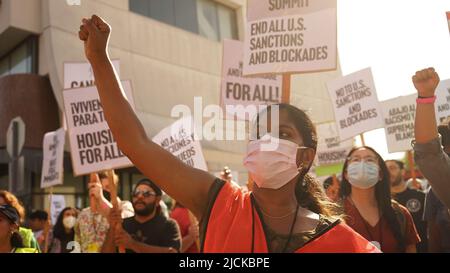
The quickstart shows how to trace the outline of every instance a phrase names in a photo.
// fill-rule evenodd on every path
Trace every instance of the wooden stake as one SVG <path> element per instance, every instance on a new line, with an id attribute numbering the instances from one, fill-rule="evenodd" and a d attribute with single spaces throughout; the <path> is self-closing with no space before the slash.
<path id="1" fill-rule="evenodd" d="M 366 146 L 363 132 L 361 135 L 360 133 L 360 137 L 362 145 L 362 146 Z"/>
<path id="2" fill-rule="evenodd" d="M 282 75 L 282 97 L 281 102 L 289 104 L 290 102 L 291 84 L 291 74 L 287 73 Z"/>
<path id="3" fill-rule="evenodd" d="M 117 199 L 117 184 L 114 178 L 114 171 L 112 170 L 108 170 L 107 173 L 108 173 L 108 177 L 110 188 L 111 202 L 113 206 L 113 210 L 119 210 L 119 205 Z M 120 253 L 125 253 L 125 248 L 122 246 L 118 246 L 119 252 Z M 118 225 L 119 226 L 114 227 L 115 230 L 120 230 L 122 227 L 120 222 Z"/>
<path id="4" fill-rule="evenodd" d="M 94 196 L 89 195 L 90 205 L 91 212 L 95 214 L 96 213 L 98 212 L 96 200 Z M 91 181 L 96 181 L 100 179 L 97 179 L 97 174 L 95 173 L 91 173 L 89 183 L 93 182 Z"/>
<path id="5" fill-rule="evenodd" d="M 46 228 L 44 230 L 44 246 L 43 253 L 48 253 L 49 247 L 49 232 L 50 230 L 52 210 L 51 209 L 52 205 L 53 193 L 53 187 L 50 188 L 49 199 L 49 207 L 47 211 L 48 215 L 48 219 L 46 224 Z M 47 226 L 48 225 L 50 226 Z"/>

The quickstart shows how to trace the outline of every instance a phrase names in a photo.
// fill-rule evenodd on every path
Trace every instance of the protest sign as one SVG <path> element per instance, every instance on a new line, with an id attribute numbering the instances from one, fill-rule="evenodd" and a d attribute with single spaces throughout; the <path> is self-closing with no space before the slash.
<path id="1" fill-rule="evenodd" d="M 103 110 L 96 86 L 66 90 L 63 93 L 65 110 L 69 132 L 69 138 L 71 150 L 72 162 L 75 175 L 78 176 L 100 171 L 128 167 L 132 166 L 131 161 L 120 151 L 104 116 Z M 131 81 L 122 81 L 122 85 L 126 96 L 132 108 L 134 108 L 134 103 L 132 93 Z"/>
<path id="2" fill-rule="evenodd" d="M 389 153 L 402 152 L 407 151 L 412 149 L 411 142 L 414 138 L 414 127 L 415 121 L 416 101 L 417 95 L 413 94 L 413 95 L 399 97 L 381 102 L 385 126 L 384 125 L 388 149 Z"/>
<path id="3" fill-rule="evenodd" d="M 224 40 L 223 45 L 222 79 L 221 88 L 221 106 L 225 111 L 227 116 L 231 118 L 235 116 L 241 120 L 252 120 L 255 114 L 259 112 L 256 106 L 252 112 L 248 106 L 266 105 L 281 102 L 282 82 L 281 76 L 269 75 L 258 77 L 243 77 L 242 72 L 243 65 L 242 61 L 243 57 L 243 42 L 232 40 Z"/>
<path id="4" fill-rule="evenodd" d="M 343 77 L 339 78 L 327 83 L 329 94 L 333 105 L 337 127 L 339 132 L 340 140 L 345 140 L 371 130 L 383 127 L 383 120 L 379 102 L 377 96 L 371 70 L 372 69 L 368 68 Z"/>
<path id="5" fill-rule="evenodd" d="M 247 0 L 247 24 L 245 32 L 243 75 L 249 75 L 275 73 L 279 74 L 284 73 L 307 72 L 335 70 L 337 66 L 337 0 Z"/>
<path id="6" fill-rule="evenodd" d="M 318 137 L 317 156 L 317 165 L 322 166 L 338 164 L 342 164 L 346 159 L 348 152 L 352 149 L 353 145 L 353 139 L 346 140 L 341 142 L 340 140 L 338 131 L 335 123 L 324 123 L 316 126 L 317 133 Z"/>
<path id="7" fill-rule="evenodd" d="M 442 81 L 441 80 L 435 92 L 436 96 L 436 101 L 435 106 L 437 123 L 439 124 L 450 118 L 450 79 Z"/>
<path id="8" fill-rule="evenodd" d="M 90 63 L 86 62 L 64 62 L 64 89 L 84 88 L 85 87 L 94 86 L 95 82 L 94 75 Z M 120 75 L 120 60 L 112 60 L 113 65 L 118 75 Z"/>
<path id="9" fill-rule="evenodd" d="M 46 133 L 44 137 L 43 144 L 43 160 L 42 167 L 41 188 L 46 188 L 51 187 L 57 185 L 63 184 L 63 164 L 64 154 L 65 136 L 65 132 L 63 128 L 57 129 L 57 131 Z"/>
<path id="10" fill-rule="evenodd" d="M 48 198 L 50 198 L 50 213 L 52 225 L 55 225 L 59 215 L 61 212 L 66 206 L 65 198 L 64 195 L 52 195 Z"/>
<path id="11" fill-rule="evenodd" d="M 207 166 L 205 161 L 200 143 L 194 136 L 193 122 L 192 117 L 184 117 L 160 131 L 157 135 L 153 137 L 153 141 L 188 165 L 195 168 L 207 171 Z"/>

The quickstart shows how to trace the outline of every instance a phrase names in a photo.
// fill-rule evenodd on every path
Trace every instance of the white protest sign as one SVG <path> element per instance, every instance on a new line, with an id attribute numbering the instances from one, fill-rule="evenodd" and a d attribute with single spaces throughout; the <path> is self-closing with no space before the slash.
<path id="1" fill-rule="evenodd" d="M 175 156 L 186 164 L 195 168 L 207 171 L 207 167 L 199 140 L 195 140 L 193 126 L 192 117 L 186 117 L 177 121 L 160 131 L 153 139 L 153 141 Z"/>
<path id="2" fill-rule="evenodd" d="M 43 144 L 43 160 L 42 167 L 41 188 L 46 188 L 54 186 L 63 184 L 63 164 L 64 154 L 65 136 L 65 132 L 63 128 L 61 128 L 56 131 L 46 133 L 44 137 Z"/>
<path id="3" fill-rule="evenodd" d="M 353 139 L 346 140 L 341 142 L 340 140 L 338 131 L 335 122 L 317 125 L 316 128 L 318 137 L 317 156 L 317 166 L 323 166 L 343 163 L 346 159 L 348 152 L 352 149 L 353 143 Z"/>
<path id="4" fill-rule="evenodd" d="M 74 173 L 78 176 L 100 171 L 105 170 L 121 168 L 132 166 L 131 161 L 120 151 L 104 116 L 103 110 L 96 86 L 83 88 L 66 90 L 63 92 L 65 111 L 69 132 L 69 136 Z M 122 84 L 126 97 L 134 110 L 134 103 L 132 93 L 131 81 L 122 81 Z"/>
<path id="5" fill-rule="evenodd" d="M 252 120 L 254 115 L 259 112 L 256 106 L 252 112 L 248 106 L 266 105 L 281 102 L 282 82 L 282 76 L 268 75 L 260 77 L 242 77 L 243 42 L 232 40 L 224 40 L 223 45 L 222 83 L 221 84 L 221 105 L 226 110 L 226 114 L 230 117 L 236 117 L 242 120 Z"/>
<path id="6" fill-rule="evenodd" d="M 385 126 L 385 132 L 389 153 L 402 152 L 407 151 L 412 149 L 411 142 L 414 138 L 414 128 L 415 120 L 416 102 L 417 94 L 399 97 L 381 102 Z"/>
<path id="7" fill-rule="evenodd" d="M 382 127 L 384 125 L 381 111 L 370 67 L 346 76 L 339 78 L 327 83 L 328 90 L 331 98 L 334 110 L 336 123 L 338 128 L 340 139 L 345 140 L 365 132 Z"/>
<path id="8" fill-rule="evenodd" d="M 275 73 L 287 73 L 335 70 L 337 66 L 337 4 L 336 0 L 247 0 L 247 24 L 245 32 L 244 63 L 243 75 L 249 75 Z"/>
<path id="9" fill-rule="evenodd" d="M 90 63 L 86 62 L 65 62 L 64 65 L 64 89 L 70 89 L 87 87 L 95 85 L 95 81 L 93 72 Z M 113 65 L 118 75 L 120 75 L 120 60 L 112 60 Z"/>
<path id="10" fill-rule="evenodd" d="M 50 206 L 51 217 L 52 225 L 55 225 L 59 215 L 66 206 L 65 198 L 64 195 L 51 195 L 50 197 L 51 199 Z"/>
<path id="11" fill-rule="evenodd" d="M 439 124 L 441 123 L 448 118 L 450 118 L 450 79 L 446 79 L 448 80 L 441 81 L 436 89 L 435 96 L 436 94 L 436 100 L 435 107 L 437 123 Z"/>

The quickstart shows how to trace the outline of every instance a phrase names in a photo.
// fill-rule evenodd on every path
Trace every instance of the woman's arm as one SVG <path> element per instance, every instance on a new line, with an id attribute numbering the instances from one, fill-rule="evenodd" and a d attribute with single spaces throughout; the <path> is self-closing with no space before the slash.
<path id="1" fill-rule="evenodd" d="M 434 103 L 422 104 L 424 103 L 418 103 L 416 108 L 415 125 L 415 138 L 417 143 L 421 144 L 426 143 L 438 137 L 438 133 L 437 128 Z M 438 75 L 433 68 L 429 68 L 416 72 L 412 79 L 414 85 L 417 90 L 419 97 L 427 98 L 435 96 L 435 91 L 438 85 L 440 80 Z"/>
<path id="2" fill-rule="evenodd" d="M 103 20 L 95 15 L 90 19 L 83 19 L 83 24 L 80 28 L 79 37 L 84 41 L 85 53 L 92 66 L 98 91 L 106 119 L 119 147 L 142 173 L 161 187 L 164 191 L 187 207 L 200 219 L 206 206 L 208 191 L 215 178 L 208 173 L 188 166 L 148 138 L 143 127 L 123 94 L 123 89 L 111 63 L 107 50 L 111 27 Z"/>

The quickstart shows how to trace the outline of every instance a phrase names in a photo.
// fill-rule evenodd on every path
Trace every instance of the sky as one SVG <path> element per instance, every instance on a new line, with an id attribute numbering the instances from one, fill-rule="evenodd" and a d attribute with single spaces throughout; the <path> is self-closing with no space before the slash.
<path id="1" fill-rule="evenodd" d="M 397 97 L 416 93 L 410 77 L 418 70 L 434 66 L 442 81 L 450 78 L 450 35 L 445 12 L 450 10 L 450 0 L 338 0 L 338 49 L 343 76 L 371 66 L 379 101 L 382 101 Z M 383 129 L 378 129 L 364 134 L 365 144 L 375 148 L 385 159 L 402 158 L 404 153 L 389 154 L 387 148 Z"/>

